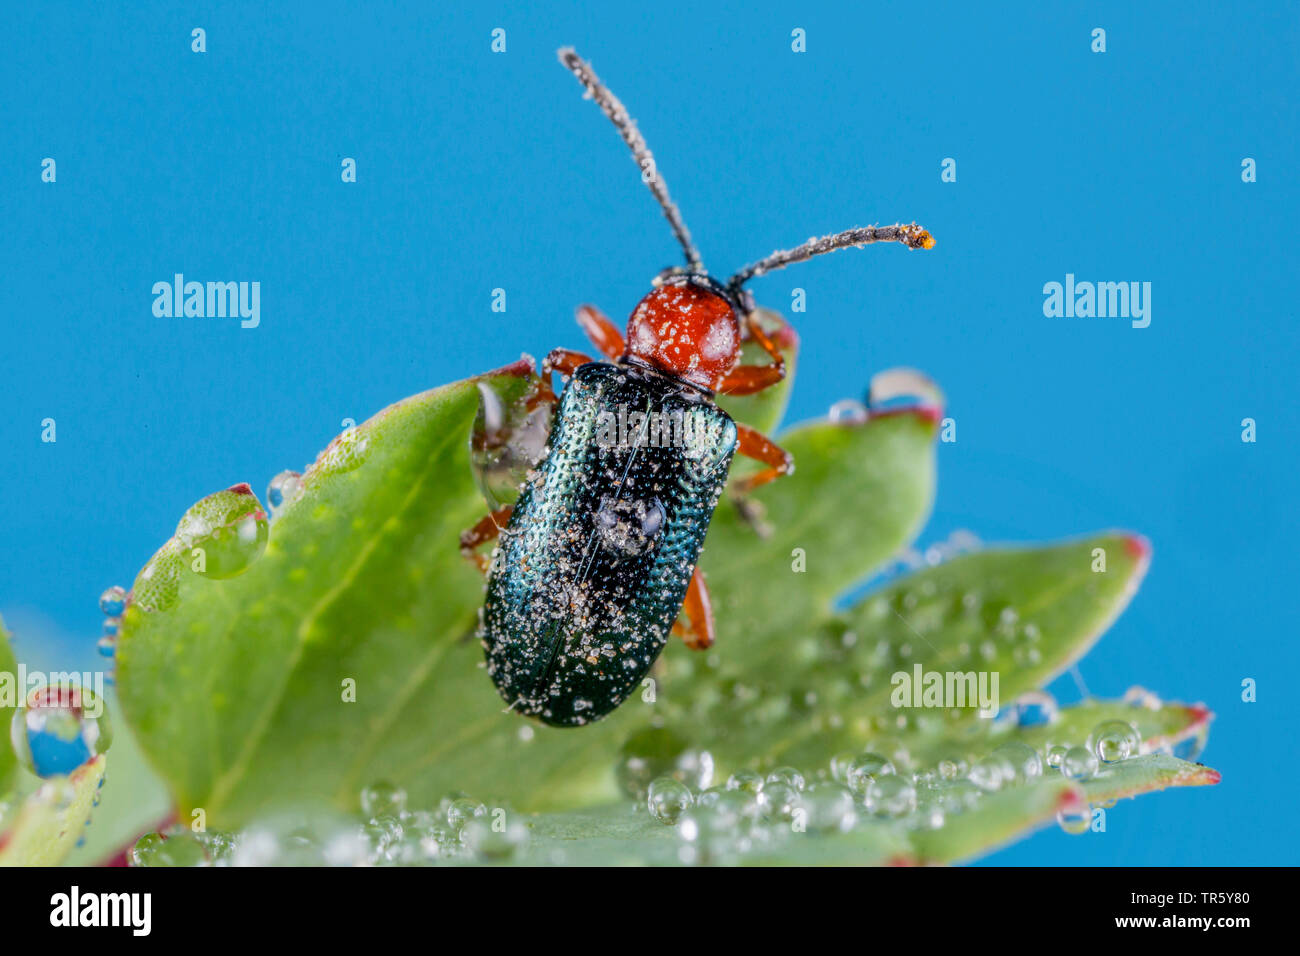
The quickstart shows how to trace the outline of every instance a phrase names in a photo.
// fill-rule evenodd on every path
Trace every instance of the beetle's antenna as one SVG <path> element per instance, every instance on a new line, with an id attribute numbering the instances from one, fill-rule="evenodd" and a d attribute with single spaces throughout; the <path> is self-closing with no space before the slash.
<path id="1" fill-rule="evenodd" d="M 901 242 L 913 249 L 931 249 L 936 243 L 928 231 L 914 223 L 908 225 L 897 224 L 884 227 L 862 227 L 831 235 L 812 239 L 795 248 L 776 252 L 741 269 L 727 283 L 728 289 L 739 299 L 742 284 L 753 278 L 795 263 L 806 261 L 814 257 L 848 247 L 859 247 L 876 242 L 889 241 Z"/>
<path id="2" fill-rule="evenodd" d="M 704 272 L 702 260 L 677 207 L 670 197 L 666 183 L 658 172 L 653 155 L 624 105 L 598 78 L 589 64 L 580 57 L 573 48 L 565 47 L 557 51 L 560 62 L 572 72 L 587 90 L 588 97 L 594 100 L 612 122 L 631 151 L 645 181 L 659 204 L 685 254 L 689 268 L 694 272 Z"/>

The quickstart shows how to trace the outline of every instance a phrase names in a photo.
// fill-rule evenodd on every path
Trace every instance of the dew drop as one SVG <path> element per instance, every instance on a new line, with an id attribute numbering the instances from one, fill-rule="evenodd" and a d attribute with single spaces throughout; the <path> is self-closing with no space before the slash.
<path id="1" fill-rule="evenodd" d="M 857 818 L 856 804 L 852 793 L 843 785 L 829 780 L 812 785 L 804 792 L 802 802 L 807 815 L 807 825 L 809 829 L 822 832 L 845 831 L 853 827 Z"/>
<path id="2" fill-rule="evenodd" d="M 633 733 L 625 742 L 621 750 L 615 772 L 619 786 L 626 795 L 639 802 L 646 800 L 649 785 L 655 778 L 665 775 L 672 776 L 698 792 L 706 789 L 711 785 L 714 775 L 714 760 L 710 752 L 688 749 L 685 741 L 671 730 L 660 727 L 649 727 Z"/>
<path id="3" fill-rule="evenodd" d="M 846 775 L 846 783 L 855 794 L 861 795 L 865 794 L 871 782 L 880 777 L 895 774 L 895 767 L 889 760 L 880 754 L 868 752 L 855 759 L 849 766 Z"/>
<path id="4" fill-rule="evenodd" d="M 1053 695 L 1043 690 L 1028 691 L 1015 699 L 1014 706 L 1016 724 L 1021 727 L 1037 727 L 1051 725 L 1059 719 L 1059 707 Z"/>
<path id="5" fill-rule="evenodd" d="M 762 775 L 754 771 L 748 770 L 741 770 L 731 774 L 726 783 L 726 789 L 731 790 L 739 790 L 751 793 L 757 793 L 763 789 L 764 779 Z"/>
<path id="6" fill-rule="evenodd" d="M 1061 760 L 1060 769 L 1063 776 L 1075 781 L 1081 782 L 1091 779 L 1096 773 L 1098 769 L 1098 759 L 1093 751 L 1083 746 L 1073 746 L 1066 751 Z"/>
<path id="7" fill-rule="evenodd" d="M 523 855 L 529 841 L 529 832 L 524 822 L 510 817 L 501 828 L 487 818 L 473 819 L 466 823 L 461 834 L 461 842 L 474 861 L 484 863 L 502 863 L 514 861 Z"/>
<path id="8" fill-rule="evenodd" d="M 529 472 L 542 457 L 550 430 L 553 407 L 549 401 L 535 402 L 535 391 L 528 391 L 512 403 L 506 404 L 491 384 L 479 382 L 479 407 L 470 437 L 470 459 L 474 478 L 490 510 L 494 511 L 516 500 Z"/>
<path id="9" fill-rule="evenodd" d="M 849 425 L 865 423 L 869 417 L 869 411 L 863 403 L 853 399 L 843 399 L 832 404 L 828 413 L 828 419 L 832 424 Z"/>
<path id="10" fill-rule="evenodd" d="M 995 753 L 980 759 L 971 768 L 968 774 L 969 781 L 981 790 L 987 792 L 993 792 L 999 790 L 1015 781 L 1015 770 L 1011 763 L 1004 757 Z"/>
<path id="11" fill-rule="evenodd" d="M 767 774 L 766 785 L 781 783 L 789 786 L 796 791 L 805 790 L 806 782 L 804 775 L 798 770 L 792 767 L 778 767 Z"/>
<path id="12" fill-rule="evenodd" d="M 796 809 L 800 806 L 801 800 L 800 790 L 784 780 L 772 780 L 771 776 L 758 796 L 759 807 L 764 818 L 775 821 L 786 822 L 792 820 Z"/>
<path id="13" fill-rule="evenodd" d="M 302 490 L 301 473 L 290 470 L 285 470 L 276 475 L 271 481 L 267 490 L 267 500 L 272 518 L 277 517 L 285 507 L 292 503 L 300 494 Z"/>
<path id="14" fill-rule="evenodd" d="M 173 539 L 176 550 L 176 558 L 198 574 L 211 579 L 226 579 L 242 573 L 264 552 L 269 535 L 269 522 L 257 499 L 246 483 L 205 497 L 190 508 L 182 518 Z"/>
<path id="15" fill-rule="evenodd" d="M 1056 818 L 1058 824 L 1063 831 L 1071 835 L 1080 835 L 1089 831 L 1091 820 L 1091 810 L 1086 803 L 1080 806 L 1071 806 L 1058 811 Z"/>
<path id="16" fill-rule="evenodd" d="M 1009 741 L 995 748 L 993 755 L 1006 760 L 1012 769 L 1014 782 L 1019 783 L 1027 783 L 1041 777 L 1044 769 L 1042 759 L 1036 750 L 1023 742 Z"/>
<path id="17" fill-rule="evenodd" d="M 1163 706 L 1163 702 L 1157 694 L 1145 688 L 1135 685 L 1127 690 L 1123 698 L 1124 702 L 1133 707 L 1138 707 L 1151 710 L 1158 710 Z"/>
<path id="18" fill-rule="evenodd" d="M 113 586 L 104 591 L 99 600 L 99 606 L 101 611 L 106 617 L 113 618 L 119 617 L 124 613 L 128 596 L 126 590 L 119 586 Z"/>
<path id="19" fill-rule="evenodd" d="M 469 820 L 487 815 L 487 807 L 480 802 L 471 798 L 462 797 L 452 801 L 447 808 L 446 815 L 449 824 L 455 831 L 459 832 Z"/>
<path id="20" fill-rule="evenodd" d="M 875 777 L 868 784 L 863 795 L 863 805 L 871 813 L 878 816 L 895 817 L 903 816 L 916 810 L 917 796 L 915 788 L 910 781 L 897 775 L 888 774 Z"/>
<path id="21" fill-rule="evenodd" d="M 1130 723 L 1120 720 L 1105 721 L 1095 727 L 1089 737 L 1091 750 L 1102 763 L 1117 763 L 1141 753 L 1141 737 Z"/>
<path id="22" fill-rule="evenodd" d="M 195 867 L 205 865 L 208 861 L 204 846 L 190 831 L 183 830 L 168 836 L 157 832 L 146 834 L 136 841 L 129 854 L 130 865 L 136 867 Z"/>
<path id="23" fill-rule="evenodd" d="M 911 368 L 899 367 L 879 372 L 871 378 L 868 395 L 868 404 L 873 411 L 894 407 L 924 406 L 941 408 L 944 404 L 944 396 L 936 383 L 923 373 Z"/>
<path id="24" fill-rule="evenodd" d="M 691 808 L 694 802 L 693 796 L 689 787 L 671 776 L 661 776 L 650 783 L 647 801 L 647 807 L 652 817 L 661 823 L 668 825 L 676 824 L 683 814 Z"/>
<path id="25" fill-rule="evenodd" d="M 363 814 L 368 818 L 384 815 L 399 815 L 405 810 L 407 797 L 405 790 L 386 781 L 378 781 L 367 786 L 360 792 L 360 803 Z"/>
<path id="26" fill-rule="evenodd" d="M 50 685 L 33 690 L 20 708 L 14 712 L 11 725 L 11 743 L 20 761 L 28 770 L 43 778 L 67 775 L 108 749 L 112 738 L 103 700 L 89 690 L 73 685 Z"/>

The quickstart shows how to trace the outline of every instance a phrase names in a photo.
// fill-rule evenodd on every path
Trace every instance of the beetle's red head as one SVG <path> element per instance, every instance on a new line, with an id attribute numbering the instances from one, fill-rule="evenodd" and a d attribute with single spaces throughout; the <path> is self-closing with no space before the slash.
<path id="1" fill-rule="evenodd" d="M 670 277 L 642 299 L 630 315 L 627 331 L 627 351 L 625 356 L 711 391 L 718 391 L 723 378 L 739 363 L 741 335 L 737 303 L 722 285 L 704 275 L 690 274 Z"/>
<path id="2" fill-rule="evenodd" d="M 624 106 L 571 47 L 559 50 L 559 60 L 571 71 L 618 130 L 640 168 L 651 172 L 643 176 L 684 252 L 687 264 L 685 270 L 667 270 L 651 293 L 641 300 L 629 319 L 625 358 L 644 364 L 716 393 L 724 378 L 740 362 L 741 320 L 772 358 L 774 366 L 781 367 L 779 352 L 754 321 L 753 300 L 742 287 L 752 278 L 842 248 L 859 247 L 876 242 L 899 242 L 913 249 L 930 249 L 935 245 L 932 236 L 916 224 L 857 228 L 810 240 L 794 248 L 775 252 L 743 268 L 723 284 L 707 276 L 699 253 L 644 140 Z"/>

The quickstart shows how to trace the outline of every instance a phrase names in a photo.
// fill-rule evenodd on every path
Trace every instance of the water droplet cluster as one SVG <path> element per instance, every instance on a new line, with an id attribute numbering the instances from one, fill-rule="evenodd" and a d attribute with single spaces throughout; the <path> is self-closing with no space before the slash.
<path id="1" fill-rule="evenodd" d="M 753 770 L 738 770 L 719 785 L 712 782 L 713 758 L 704 752 L 673 747 L 682 743 L 666 728 L 641 733 L 624 748 L 618 775 L 624 790 L 643 805 L 653 819 L 675 828 L 682 843 L 678 858 L 685 863 L 724 863 L 769 850 L 782 840 L 797 839 L 800 833 L 834 833 L 885 821 L 906 829 L 938 829 L 953 817 L 981 806 L 993 793 L 1036 784 L 1052 773 L 1080 783 L 1101 777 L 1109 766 L 1139 754 L 1143 745 L 1134 725 L 1111 719 L 1097 725 L 1084 743 L 1052 742 L 1038 748 L 1018 739 L 1005 739 L 1015 728 L 1004 726 L 994 732 L 991 753 L 952 752 L 917 760 L 898 739 L 882 736 L 862 752 L 837 754 L 826 767 L 807 773 L 785 766 L 764 774 Z M 1041 691 L 1018 701 L 1014 711 L 1030 730 L 1055 724 L 1056 701 Z M 1077 800 L 1060 812 L 1059 823 L 1069 833 L 1087 831 L 1092 808 Z M 710 769 L 705 776 L 694 771 L 702 765 Z"/>
<path id="2" fill-rule="evenodd" d="M 195 831 L 181 823 L 139 838 L 128 856 L 132 866 L 412 866 L 509 863 L 520 859 L 529 846 L 530 832 L 521 815 L 491 806 L 460 792 L 449 794 L 428 809 L 411 807 L 405 790 L 386 782 L 376 782 L 361 790 L 359 817 L 324 810 L 280 811 L 250 824 L 240 832 Z"/>

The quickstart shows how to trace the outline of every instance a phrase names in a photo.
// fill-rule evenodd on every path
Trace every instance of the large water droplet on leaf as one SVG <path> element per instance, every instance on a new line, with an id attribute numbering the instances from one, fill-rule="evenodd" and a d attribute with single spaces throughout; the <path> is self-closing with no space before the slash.
<path id="1" fill-rule="evenodd" d="M 20 761 L 28 770 L 43 778 L 67 775 L 108 749 L 111 743 L 111 733 L 103 700 L 91 691 L 72 685 L 57 685 L 34 689 L 14 714 L 11 725 L 11 743 Z"/>
<path id="2" fill-rule="evenodd" d="M 269 535 L 269 524 L 265 512 L 247 484 L 243 484 L 208 496 L 190 508 L 180 522 L 175 537 L 181 551 L 181 557 L 189 560 L 191 570 L 209 578 L 226 579 L 242 573 L 264 552 Z"/>
<path id="3" fill-rule="evenodd" d="M 553 405 L 547 401 L 538 401 L 535 384 L 513 399 L 506 400 L 495 385 L 481 382 L 478 386 L 479 406 L 470 438 L 470 457 L 475 480 L 490 510 L 494 511 L 515 501 L 530 469 L 535 465 L 543 452 L 551 424 Z"/>
<path id="4" fill-rule="evenodd" d="M 940 408 L 944 406 L 945 398 L 937 383 L 920 371 L 911 368 L 899 367 L 877 373 L 871 379 L 868 394 L 868 404 L 874 413 L 896 408 L 919 406 Z"/>
<path id="5" fill-rule="evenodd" d="M 694 801 L 689 787 L 672 777 L 665 776 L 655 779 L 650 785 L 647 800 L 647 807 L 652 817 L 663 824 L 674 825 L 686 811 L 690 809 Z"/>
<path id="6" fill-rule="evenodd" d="M 1141 753 L 1141 737 L 1130 723 L 1120 720 L 1105 721 L 1095 727 L 1089 737 L 1091 749 L 1102 763 L 1116 763 Z"/>

